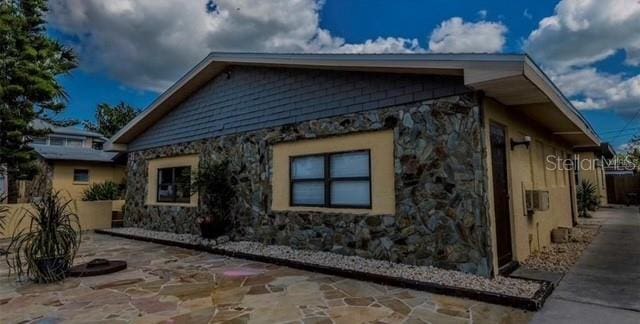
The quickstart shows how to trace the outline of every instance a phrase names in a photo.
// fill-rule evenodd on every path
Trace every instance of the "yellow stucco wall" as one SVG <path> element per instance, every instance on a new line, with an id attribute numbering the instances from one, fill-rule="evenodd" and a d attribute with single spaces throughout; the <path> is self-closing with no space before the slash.
<path id="1" fill-rule="evenodd" d="M 70 204 L 71 208 L 78 216 L 81 229 L 86 230 L 111 228 L 112 212 L 113 205 L 121 205 L 124 201 L 75 201 Z M 26 219 L 20 223 L 20 219 L 27 209 L 33 211 L 31 204 L 9 204 L 9 214 L 4 233 L 0 233 L 0 238 L 10 237 L 14 233 L 21 230 L 26 230 L 28 226 L 28 220 Z"/>
<path id="2" fill-rule="evenodd" d="M 603 168 L 599 158 L 592 152 L 581 152 L 577 154 L 580 160 L 584 161 L 580 170 L 579 175 L 580 180 L 586 180 L 593 184 L 596 188 L 596 193 L 600 199 L 600 204 L 606 206 L 607 202 L 606 181 L 605 181 Z M 599 161 L 595 163 L 594 161 Z"/>
<path id="3" fill-rule="evenodd" d="M 53 163 L 53 171 L 52 186 L 54 190 L 60 190 L 66 194 L 72 199 L 81 200 L 84 192 L 92 183 L 102 183 L 106 181 L 112 181 L 118 184 L 122 182 L 125 176 L 125 166 L 109 164 L 94 164 L 83 162 L 62 161 Z M 74 169 L 85 169 L 89 170 L 89 182 L 74 182 L 73 177 L 74 173 Z"/>
<path id="4" fill-rule="evenodd" d="M 394 152 L 394 135 L 392 130 L 371 132 L 306 140 L 277 144 L 273 146 L 273 170 L 272 187 L 273 193 L 272 210 L 281 211 L 289 210 L 304 211 L 320 211 L 365 214 L 395 214 Z M 290 187 L 289 158 L 293 156 L 348 151 L 370 149 L 372 205 L 370 209 L 345 209 L 290 206 Z"/>
<path id="5" fill-rule="evenodd" d="M 496 123 L 505 127 L 507 144 L 512 139 L 520 140 L 525 136 L 531 136 L 532 140 L 529 150 L 523 145 L 517 146 L 513 150 L 507 145 L 507 157 L 510 199 L 510 207 L 512 234 L 512 249 L 515 260 L 522 261 L 528 257 L 531 252 L 550 244 L 550 231 L 557 227 L 572 227 L 572 212 L 571 205 L 574 201 L 571 196 L 570 189 L 572 173 L 568 171 L 550 171 L 545 167 L 547 155 L 552 154 L 564 156 L 571 153 L 571 147 L 553 138 L 551 133 L 543 127 L 506 106 L 502 105 L 491 99 L 485 99 L 485 142 L 487 147 L 488 187 L 490 208 L 489 212 L 492 231 L 492 246 L 496 247 L 495 220 L 493 206 L 493 196 L 489 127 L 490 123 Z M 526 212 L 524 190 L 548 190 L 550 198 L 550 208 L 545 211 L 536 211 L 533 216 L 527 216 Z M 494 266 L 497 270 L 497 253 L 494 247 Z"/>
<path id="6" fill-rule="evenodd" d="M 163 168 L 191 166 L 191 172 L 196 172 L 198 168 L 199 158 L 195 153 L 190 155 L 185 155 L 148 160 L 148 178 L 146 203 L 147 205 L 172 206 L 186 206 L 190 207 L 197 206 L 198 202 L 198 197 L 196 193 L 192 195 L 189 203 L 169 202 L 157 202 L 157 195 L 158 169 Z"/>

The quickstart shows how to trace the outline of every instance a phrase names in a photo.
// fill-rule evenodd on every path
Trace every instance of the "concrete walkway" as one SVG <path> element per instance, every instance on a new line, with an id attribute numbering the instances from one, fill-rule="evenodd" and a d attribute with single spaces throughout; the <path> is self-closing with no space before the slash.
<path id="1" fill-rule="evenodd" d="M 532 323 L 578 323 L 582 324 L 595 323 L 640 323 L 640 214 L 637 207 L 620 207 L 618 208 L 603 208 L 593 216 L 597 219 L 602 219 L 604 223 L 599 234 L 549 298 L 543 309 L 535 315 Z"/>

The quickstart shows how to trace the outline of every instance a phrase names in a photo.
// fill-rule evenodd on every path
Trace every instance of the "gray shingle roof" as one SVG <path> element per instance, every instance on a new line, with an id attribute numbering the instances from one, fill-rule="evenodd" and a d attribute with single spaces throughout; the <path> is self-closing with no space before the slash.
<path id="1" fill-rule="evenodd" d="M 104 162 L 113 162 L 119 153 L 115 152 L 108 152 L 87 148 L 83 148 L 59 146 L 31 144 L 35 151 L 46 160 L 70 160 L 81 161 Z"/>
<path id="2" fill-rule="evenodd" d="M 108 139 L 102 135 L 102 134 L 77 128 L 73 126 L 63 127 L 59 127 L 51 124 L 45 121 L 38 119 L 32 120 L 32 126 L 37 129 L 50 129 L 53 135 L 71 135 L 88 137 L 97 138 L 101 139 L 105 141 Z"/>

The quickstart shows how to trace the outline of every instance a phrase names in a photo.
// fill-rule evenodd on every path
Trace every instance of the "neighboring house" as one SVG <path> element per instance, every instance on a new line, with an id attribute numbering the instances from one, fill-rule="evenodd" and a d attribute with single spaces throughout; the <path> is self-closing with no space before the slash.
<path id="1" fill-rule="evenodd" d="M 18 202 L 26 202 L 34 197 L 38 197 L 48 188 L 59 190 L 72 199 L 82 199 L 84 191 L 93 183 L 101 183 L 107 181 L 122 183 L 125 177 L 125 164 L 126 158 L 119 153 L 102 151 L 103 145 L 107 139 L 100 134 L 71 127 L 57 127 L 41 120 L 34 120 L 33 126 L 38 129 L 47 129 L 51 132 L 44 138 L 34 138 L 31 145 L 38 154 L 41 168 L 40 173 L 33 180 L 25 181 L 19 181 L 19 195 Z"/>
<path id="2" fill-rule="evenodd" d="M 551 229 L 571 226 L 575 203 L 575 182 L 571 171 L 564 169 L 549 170 L 545 165 L 546 155 L 571 156 L 574 147 L 597 147 L 601 142 L 587 122 L 528 56 L 483 54 L 357 55 L 212 53 L 111 139 L 108 149 L 129 152 L 125 225 L 165 231 L 197 233 L 198 197 L 189 193 L 185 170 L 194 171 L 204 159 L 230 159 L 237 201 L 232 211 L 234 218 L 233 238 L 423 265 L 431 265 L 490 276 L 549 244 Z"/>

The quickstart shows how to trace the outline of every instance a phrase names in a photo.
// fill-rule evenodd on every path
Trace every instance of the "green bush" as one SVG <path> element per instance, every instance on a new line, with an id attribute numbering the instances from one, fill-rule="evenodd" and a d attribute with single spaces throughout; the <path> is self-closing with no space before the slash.
<path id="1" fill-rule="evenodd" d="M 211 161 L 203 162 L 198 170 L 193 176 L 193 181 L 191 185 L 192 193 L 198 193 L 204 209 L 197 221 L 200 226 L 204 236 L 210 238 L 225 234 L 231 228 L 231 219 L 230 210 L 234 202 L 235 192 L 233 185 L 231 183 L 231 174 L 228 160 L 224 160 L 219 162 Z"/>
<path id="2" fill-rule="evenodd" d="M 599 200 L 596 191 L 596 187 L 590 182 L 584 179 L 580 184 L 577 191 L 577 200 L 579 215 L 581 217 L 590 217 L 589 211 L 594 211 L 598 208 L 599 204 Z"/>
<path id="3" fill-rule="evenodd" d="M 103 183 L 96 183 L 92 184 L 84 191 L 82 200 L 87 201 L 114 200 L 122 199 L 123 194 L 123 190 L 122 186 L 112 181 L 107 181 Z"/>

